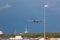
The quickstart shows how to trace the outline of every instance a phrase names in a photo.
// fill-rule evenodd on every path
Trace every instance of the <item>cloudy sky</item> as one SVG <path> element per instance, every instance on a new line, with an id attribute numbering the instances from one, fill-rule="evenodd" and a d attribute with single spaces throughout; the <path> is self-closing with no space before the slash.
<path id="1" fill-rule="evenodd" d="M 0 0 L 0 30 L 4 32 L 6 34 L 11 34 L 15 32 L 16 29 L 16 33 L 24 33 L 24 31 L 27 25 L 28 31 L 28 32 L 35 33 L 43 32 L 44 27 L 43 23 L 44 25 L 44 23 L 43 19 L 44 21 L 44 4 L 48 4 L 48 6 L 45 10 L 46 16 L 46 32 L 60 32 L 60 0 Z M 32 19 L 42 20 L 43 22 L 39 23 L 35 23 L 35 24 L 29 21 L 30 20 L 34 20 Z"/>

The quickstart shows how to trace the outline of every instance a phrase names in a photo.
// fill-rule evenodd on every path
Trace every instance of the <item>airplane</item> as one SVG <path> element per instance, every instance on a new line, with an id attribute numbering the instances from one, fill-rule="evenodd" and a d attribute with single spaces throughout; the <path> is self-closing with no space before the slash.
<path id="1" fill-rule="evenodd" d="M 34 23 L 36 23 L 43 22 L 41 20 L 37 20 L 33 19 L 35 20 L 30 20 Z"/>

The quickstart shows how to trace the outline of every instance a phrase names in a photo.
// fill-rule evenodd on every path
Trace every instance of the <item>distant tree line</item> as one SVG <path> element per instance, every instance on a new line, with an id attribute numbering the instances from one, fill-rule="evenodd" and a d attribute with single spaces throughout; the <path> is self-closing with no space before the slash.
<path id="1" fill-rule="evenodd" d="M 23 37 L 32 38 L 43 37 L 44 37 L 44 33 L 25 33 L 23 34 L 4 34 L 0 35 L 0 37 L 4 38 L 15 37 L 17 35 L 21 35 Z M 45 38 L 50 37 L 60 38 L 60 32 L 57 33 L 53 32 L 54 33 L 50 32 L 46 32 L 45 36 L 47 37 Z"/>

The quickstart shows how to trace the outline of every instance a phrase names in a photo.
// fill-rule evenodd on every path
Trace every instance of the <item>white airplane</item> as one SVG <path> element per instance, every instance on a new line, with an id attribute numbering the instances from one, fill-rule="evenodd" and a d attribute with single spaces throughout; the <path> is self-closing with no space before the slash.
<path id="1" fill-rule="evenodd" d="M 40 20 L 34 20 L 36 19 L 32 20 L 33 23 L 38 23 L 43 21 Z"/>

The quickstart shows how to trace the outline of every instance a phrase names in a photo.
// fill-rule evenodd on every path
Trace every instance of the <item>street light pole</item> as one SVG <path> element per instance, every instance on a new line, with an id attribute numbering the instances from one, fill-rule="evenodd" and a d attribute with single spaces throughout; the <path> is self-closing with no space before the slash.
<path id="1" fill-rule="evenodd" d="M 45 13 L 46 15 L 45 9 L 46 7 L 47 9 L 48 5 L 44 5 L 44 40 L 45 40 L 46 36 L 45 37 L 46 27 L 46 16 Z"/>

